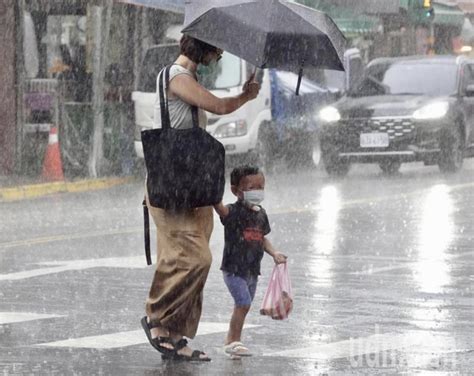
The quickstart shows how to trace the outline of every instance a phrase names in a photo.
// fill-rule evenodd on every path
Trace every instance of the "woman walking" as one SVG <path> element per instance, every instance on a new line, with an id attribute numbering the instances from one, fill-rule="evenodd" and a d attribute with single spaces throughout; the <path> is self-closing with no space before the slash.
<path id="1" fill-rule="evenodd" d="M 142 320 L 142 325 L 152 346 L 163 354 L 164 359 L 207 361 L 211 360 L 204 352 L 190 348 L 185 337 L 193 339 L 196 334 L 201 314 L 204 287 L 212 260 L 209 243 L 213 227 L 213 210 L 212 206 L 179 211 L 170 211 L 150 206 L 147 193 L 147 206 L 157 228 L 158 257 L 156 269 L 146 304 L 146 315 Z M 226 98 L 218 98 L 198 83 L 196 73 L 199 63 L 206 66 L 221 59 L 223 51 L 191 37 L 183 36 L 180 42 L 181 54 L 170 68 L 169 75 L 169 84 L 165 88 L 168 100 L 171 128 L 191 128 L 193 124 L 192 107 L 198 107 L 199 126 L 205 128 L 207 124 L 205 111 L 221 115 L 231 113 L 257 96 L 260 88 L 259 84 L 253 81 L 253 76 L 246 82 L 240 95 Z M 161 118 L 159 94 L 158 89 L 154 117 L 155 127 L 161 127 Z"/>

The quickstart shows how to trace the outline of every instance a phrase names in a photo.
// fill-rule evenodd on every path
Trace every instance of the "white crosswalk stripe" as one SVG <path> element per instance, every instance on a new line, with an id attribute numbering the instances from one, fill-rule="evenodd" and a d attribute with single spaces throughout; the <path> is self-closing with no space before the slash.
<path id="1" fill-rule="evenodd" d="M 67 271 L 73 271 L 104 267 L 105 268 L 128 268 L 139 269 L 147 267 L 144 257 L 139 257 L 134 257 L 101 258 L 95 259 L 77 260 L 59 261 L 55 261 L 39 263 L 36 265 L 43 265 L 46 267 L 23 271 L 5 274 L 0 274 L 0 281 L 21 280 L 46 275 L 59 273 Z"/>
<path id="2" fill-rule="evenodd" d="M 110 349 L 123 347 L 148 343 L 145 333 L 141 330 L 131 331 L 78 338 L 73 338 L 61 341 L 40 344 L 36 346 L 47 347 L 87 348 L 98 349 Z M 228 329 L 228 323 L 206 322 L 200 322 L 197 336 L 217 333 L 225 333 Z M 245 325 L 243 329 L 247 329 L 257 327 L 257 325 Z"/>
<path id="3" fill-rule="evenodd" d="M 295 358 L 316 359 L 329 359 L 348 358 L 368 354 L 377 354 L 390 350 L 414 348 L 422 347 L 424 350 L 431 349 L 437 352 L 442 351 L 452 351 L 456 345 L 454 339 L 446 335 L 435 334 L 425 331 L 414 330 L 402 333 L 387 333 L 374 335 L 324 344 L 318 344 L 302 348 L 291 349 L 264 354 L 268 356 L 278 356 Z"/>
<path id="4" fill-rule="evenodd" d="M 55 318 L 66 317 L 61 315 L 47 314 L 42 314 L 22 312 L 0 312 L 0 325 L 10 324 L 36 320 Z"/>
<path id="5" fill-rule="evenodd" d="M 458 348 L 454 339 L 448 333 L 431 332 L 419 330 L 412 330 L 401 333 L 387 333 L 379 334 L 377 325 L 375 334 L 370 336 L 349 339 L 330 343 L 321 343 L 301 348 L 293 348 L 281 351 L 266 351 L 261 355 L 271 357 L 297 358 L 321 360 L 327 361 L 344 358 L 349 359 L 354 366 L 368 364 L 391 364 L 396 358 L 392 354 L 386 355 L 392 351 L 402 351 L 403 361 L 411 366 L 424 367 L 441 360 L 450 364 L 455 362 L 456 353 L 472 351 L 473 350 Z M 148 343 L 146 336 L 142 330 L 135 330 L 122 332 L 68 339 L 33 345 L 35 347 L 58 348 L 75 348 L 98 349 L 104 350 L 120 348 Z M 36 320 L 62 318 L 67 316 L 51 314 L 41 314 L 25 312 L 0 312 L 0 325 L 4 325 Z M 197 336 L 219 333 L 225 333 L 228 329 L 228 323 L 216 322 L 200 322 Z M 244 329 L 256 328 L 261 325 L 244 325 Z"/>

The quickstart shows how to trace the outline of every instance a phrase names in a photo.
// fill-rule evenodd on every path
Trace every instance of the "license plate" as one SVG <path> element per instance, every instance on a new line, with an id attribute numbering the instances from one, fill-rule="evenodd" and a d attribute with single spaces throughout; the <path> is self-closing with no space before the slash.
<path id="1" fill-rule="evenodd" d="M 387 133 L 363 133 L 361 134 L 360 135 L 360 146 L 364 148 L 381 147 L 388 147 L 389 145 L 389 137 Z"/>

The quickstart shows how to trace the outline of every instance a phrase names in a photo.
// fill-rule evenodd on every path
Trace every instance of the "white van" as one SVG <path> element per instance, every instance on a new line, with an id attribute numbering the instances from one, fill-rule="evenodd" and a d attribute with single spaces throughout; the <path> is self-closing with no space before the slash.
<path id="1" fill-rule="evenodd" d="M 221 142 L 225 146 L 227 156 L 245 155 L 255 150 L 257 143 L 259 129 L 261 124 L 271 120 L 271 102 L 270 79 L 267 71 L 261 71 L 258 78 L 262 85 L 259 96 L 229 115 L 217 115 L 208 113 L 208 124 L 207 131 Z M 141 66 L 138 83 L 138 90 L 132 93 L 132 100 L 134 101 L 136 129 L 135 134 L 135 149 L 138 157 L 143 159 L 143 151 L 141 141 L 141 131 L 153 128 L 153 109 L 156 93 L 156 79 L 159 72 L 165 65 L 175 60 L 179 53 L 179 48 L 178 44 L 155 45 L 148 49 Z M 216 70 L 202 76 L 201 83 L 219 97 L 234 96 L 241 93 L 242 87 L 255 68 L 240 58 L 225 52 L 219 62 Z"/>

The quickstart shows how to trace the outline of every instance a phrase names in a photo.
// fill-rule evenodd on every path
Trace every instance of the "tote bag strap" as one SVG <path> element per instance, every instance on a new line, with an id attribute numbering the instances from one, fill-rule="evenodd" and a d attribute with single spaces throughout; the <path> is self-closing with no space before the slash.
<path id="1" fill-rule="evenodd" d="M 146 202 L 146 198 L 144 198 L 142 205 L 143 205 L 144 223 L 144 239 L 145 253 L 147 264 L 147 265 L 151 265 L 152 264 L 150 248 L 150 238 L 149 217 L 149 213 L 148 208 Z"/>
<path id="2" fill-rule="evenodd" d="M 171 66 L 167 66 L 160 72 L 159 79 L 159 87 L 160 105 L 162 124 L 162 128 L 171 128 L 171 125 L 169 113 L 168 97 L 166 93 L 166 89 L 168 88 L 170 79 L 170 72 Z M 195 106 L 191 106 L 192 119 L 193 127 L 199 128 L 199 123 L 198 108 Z"/>
<path id="3" fill-rule="evenodd" d="M 169 81 L 169 72 L 170 66 L 166 66 L 160 73 L 158 78 L 159 82 L 159 90 L 160 104 L 161 120 L 161 124 L 163 129 L 167 129 L 171 128 L 171 126 L 168 105 L 168 99 L 165 92 L 165 85 L 163 81 L 165 80 L 167 88 Z"/>
<path id="4" fill-rule="evenodd" d="M 192 106 L 191 109 L 192 115 L 193 127 L 198 128 L 199 128 L 199 123 L 198 110 L 196 106 Z"/>

